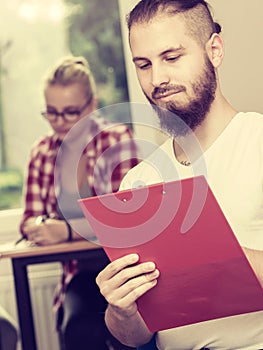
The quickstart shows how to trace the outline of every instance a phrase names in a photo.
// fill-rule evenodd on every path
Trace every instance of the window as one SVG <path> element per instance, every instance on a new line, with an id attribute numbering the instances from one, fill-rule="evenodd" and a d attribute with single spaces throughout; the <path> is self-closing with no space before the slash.
<path id="1" fill-rule="evenodd" d="M 128 101 L 128 96 L 119 17 L 118 0 L 52 0 L 1 0 L 0 15 L 0 112 L 0 210 L 20 207 L 23 181 L 25 168 L 31 146 L 35 140 L 48 132 L 48 125 L 41 117 L 40 112 L 43 108 L 42 83 L 42 78 L 47 69 L 60 57 L 70 52 L 76 55 L 84 55 L 89 62 L 97 83 L 99 102 L 99 107 Z M 113 116 L 115 121 L 130 122 L 130 114 L 123 120 L 123 114 Z"/>

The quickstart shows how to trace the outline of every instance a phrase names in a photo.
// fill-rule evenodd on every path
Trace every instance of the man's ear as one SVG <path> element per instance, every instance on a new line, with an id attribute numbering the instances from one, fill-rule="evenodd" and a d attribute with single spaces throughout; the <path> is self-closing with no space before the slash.
<path id="1" fill-rule="evenodd" d="M 224 43 L 222 38 L 219 34 L 215 33 L 214 32 L 206 44 L 206 51 L 209 58 L 212 64 L 215 68 L 218 68 L 221 64 L 223 60 L 224 56 Z"/>

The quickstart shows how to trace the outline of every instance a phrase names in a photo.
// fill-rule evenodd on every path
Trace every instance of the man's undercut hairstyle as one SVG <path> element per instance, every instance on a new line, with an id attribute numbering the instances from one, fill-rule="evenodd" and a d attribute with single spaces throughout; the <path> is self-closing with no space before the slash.
<path id="1" fill-rule="evenodd" d="M 203 46 L 209 39 L 213 33 L 221 33 L 221 26 L 213 20 L 209 4 L 204 0 L 141 0 L 134 8 L 127 17 L 127 21 L 129 32 L 133 24 L 138 24 L 147 23 L 157 15 L 164 14 L 172 16 L 178 14 L 184 16 L 188 33 L 191 36 Z"/>

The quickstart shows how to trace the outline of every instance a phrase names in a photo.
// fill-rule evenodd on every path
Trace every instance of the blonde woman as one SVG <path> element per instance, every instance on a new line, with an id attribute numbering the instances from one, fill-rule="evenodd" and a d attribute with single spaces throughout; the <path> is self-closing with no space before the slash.
<path id="1" fill-rule="evenodd" d="M 118 190 L 120 182 L 128 170 L 137 164 L 136 146 L 132 138 L 131 130 L 123 124 L 109 124 L 95 112 L 97 105 L 97 99 L 94 79 L 88 63 L 85 58 L 69 56 L 62 59 L 50 72 L 45 82 L 44 95 L 47 108 L 41 113 L 51 127 L 51 133 L 35 143 L 32 148 L 28 168 L 28 174 L 25 189 L 25 199 L 24 212 L 21 224 L 21 233 L 30 241 L 40 245 L 48 245 L 60 243 L 71 240 L 94 239 L 94 234 L 89 228 L 77 203 L 79 196 L 86 197 Z M 57 324 L 62 336 L 61 341 L 67 350 L 76 349 L 106 350 L 115 340 L 106 329 L 103 318 L 103 314 L 106 307 L 105 299 L 101 296 L 95 282 L 95 277 L 100 270 L 107 265 L 108 260 L 104 252 L 99 250 L 91 263 L 87 261 L 65 263 L 61 283 L 58 287 L 54 304 L 57 315 Z M 126 348 L 116 341 L 115 348 L 121 350 Z M 77 174 L 73 171 L 77 168 Z"/>

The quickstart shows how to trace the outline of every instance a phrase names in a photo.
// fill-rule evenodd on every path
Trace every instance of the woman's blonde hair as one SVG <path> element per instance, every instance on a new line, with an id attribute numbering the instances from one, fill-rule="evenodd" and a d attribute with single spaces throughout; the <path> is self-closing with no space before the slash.
<path id="1" fill-rule="evenodd" d="M 51 85 L 60 85 L 65 86 L 73 84 L 78 83 L 82 84 L 86 91 L 87 98 L 96 95 L 96 90 L 95 81 L 88 62 L 84 57 L 80 56 L 66 56 L 59 61 L 51 70 L 48 74 L 45 79 L 45 88 Z"/>

